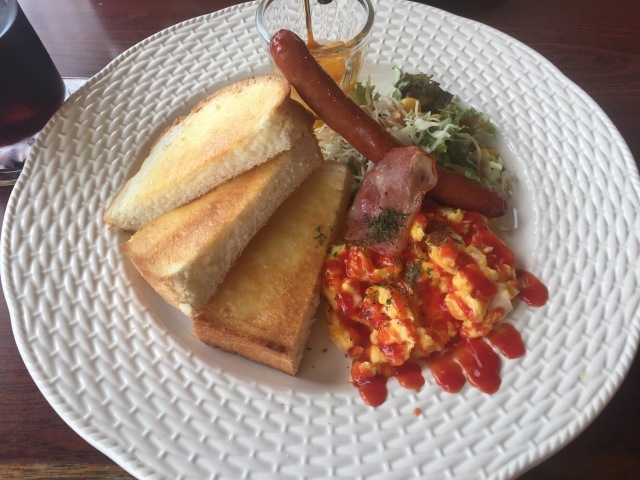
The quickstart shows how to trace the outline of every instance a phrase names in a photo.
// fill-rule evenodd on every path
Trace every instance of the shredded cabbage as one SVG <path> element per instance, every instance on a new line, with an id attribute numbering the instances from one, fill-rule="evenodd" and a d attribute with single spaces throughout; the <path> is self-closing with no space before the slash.
<path id="1" fill-rule="evenodd" d="M 498 152 L 486 145 L 484 141 L 495 134 L 495 128 L 487 115 L 472 108 L 462 108 L 452 101 L 453 96 L 440 88 L 439 84 L 431 80 L 431 76 L 423 74 L 407 74 L 396 68 L 396 78 L 395 89 L 391 95 L 381 95 L 368 79 L 366 83 L 357 83 L 350 95 L 354 101 L 404 145 L 417 145 L 434 156 L 439 164 L 446 168 L 458 171 L 468 178 L 496 191 L 505 198 L 509 198 L 511 191 L 510 184 L 517 179 L 513 173 L 507 171 Z M 366 173 L 375 166 L 355 149 L 341 136 L 324 124 L 315 130 L 324 158 L 347 164 L 354 176 L 357 189 Z M 424 109 L 420 102 L 408 96 L 406 92 L 423 99 L 431 98 L 436 100 L 431 104 L 433 111 Z"/>

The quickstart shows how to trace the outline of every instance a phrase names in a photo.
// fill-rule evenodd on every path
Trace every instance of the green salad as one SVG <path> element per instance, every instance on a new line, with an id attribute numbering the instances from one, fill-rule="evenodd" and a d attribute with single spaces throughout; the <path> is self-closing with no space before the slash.
<path id="1" fill-rule="evenodd" d="M 393 90 L 390 95 L 382 95 L 370 81 L 355 84 L 349 96 L 404 145 L 416 145 L 433 155 L 441 166 L 460 172 L 470 179 L 495 190 L 505 198 L 509 197 L 511 183 L 516 177 L 505 169 L 499 153 L 485 144 L 495 133 L 495 127 L 491 122 L 489 116 L 472 108 L 464 108 L 455 103 L 453 94 L 446 91 L 428 74 L 410 74 L 394 67 L 396 77 Z M 325 158 L 339 161 L 348 164 L 358 185 L 365 173 L 373 168 L 374 164 L 366 159 L 341 137 L 327 126 L 323 125 L 316 129 L 316 134 Z"/>

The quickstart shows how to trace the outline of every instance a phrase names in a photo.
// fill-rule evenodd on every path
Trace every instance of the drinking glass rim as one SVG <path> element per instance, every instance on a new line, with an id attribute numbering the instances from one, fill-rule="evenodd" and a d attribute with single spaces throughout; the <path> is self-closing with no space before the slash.
<path id="1" fill-rule="evenodd" d="M 352 47 L 357 46 L 365 42 L 371 31 L 374 20 L 374 9 L 370 0 L 355 0 L 366 9 L 367 18 L 363 27 L 355 36 L 335 47 L 328 48 L 328 47 L 323 48 L 323 55 L 328 55 L 342 50 L 346 47 Z M 257 7 L 255 19 L 258 30 L 263 39 L 269 44 L 272 36 L 267 30 L 264 24 L 264 13 L 266 8 L 276 0 L 260 0 Z"/>

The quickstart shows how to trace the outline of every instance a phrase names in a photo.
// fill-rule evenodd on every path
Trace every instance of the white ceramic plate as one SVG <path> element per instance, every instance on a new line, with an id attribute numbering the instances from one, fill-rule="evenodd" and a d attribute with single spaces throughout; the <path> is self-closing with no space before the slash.
<path id="1" fill-rule="evenodd" d="M 232 80 L 270 70 L 254 24 L 255 4 L 249 3 L 179 24 L 131 48 L 85 85 L 45 128 L 11 197 L 2 234 L 2 279 L 20 352 L 37 385 L 61 417 L 84 438 L 136 476 L 147 478 L 406 478 L 410 476 L 507 478 L 517 475 L 568 443 L 600 412 L 623 380 L 637 347 L 640 329 L 639 284 L 640 183 L 635 163 L 616 129 L 592 100 L 535 52 L 495 30 L 419 4 L 395 0 L 377 3 L 377 20 L 366 68 L 379 82 L 392 81 L 391 66 L 431 73 L 462 100 L 490 113 L 500 129 L 499 148 L 520 180 L 514 201 L 519 213 L 519 226 L 509 238 L 522 266 L 534 272 L 547 283 L 552 295 L 546 308 L 532 309 L 520 304 L 510 318 L 523 335 L 528 351 L 523 359 L 503 362 L 501 389 L 491 397 L 467 386 L 459 395 L 446 394 L 431 381 L 418 393 L 391 386 L 388 401 L 377 410 L 365 406 L 348 380 L 348 362 L 330 343 L 318 323 L 298 377 L 294 378 L 204 346 L 192 337 L 190 321 L 164 304 L 128 264 L 118 248 L 121 237 L 107 230 L 100 219 L 106 204 L 139 163 L 160 131 L 204 96 Z"/>

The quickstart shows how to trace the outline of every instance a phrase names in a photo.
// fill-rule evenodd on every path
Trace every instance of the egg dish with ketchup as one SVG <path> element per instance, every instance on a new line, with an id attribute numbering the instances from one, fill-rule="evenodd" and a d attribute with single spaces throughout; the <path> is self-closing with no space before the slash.
<path id="1" fill-rule="evenodd" d="M 390 378 L 406 361 L 427 358 L 433 353 L 442 351 L 455 337 L 478 338 L 488 334 L 496 323 L 512 310 L 511 302 L 519 293 L 513 252 L 488 228 L 486 219 L 478 213 L 443 207 L 431 202 L 426 202 L 412 222 L 408 244 L 399 256 L 380 255 L 357 243 L 342 243 L 334 245 L 329 249 L 323 272 L 323 292 L 328 304 L 329 333 L 333 341 L 347 351 L 352 360 L 351 376 L 354 384 L 359 385 L 376 375 Z"/>

